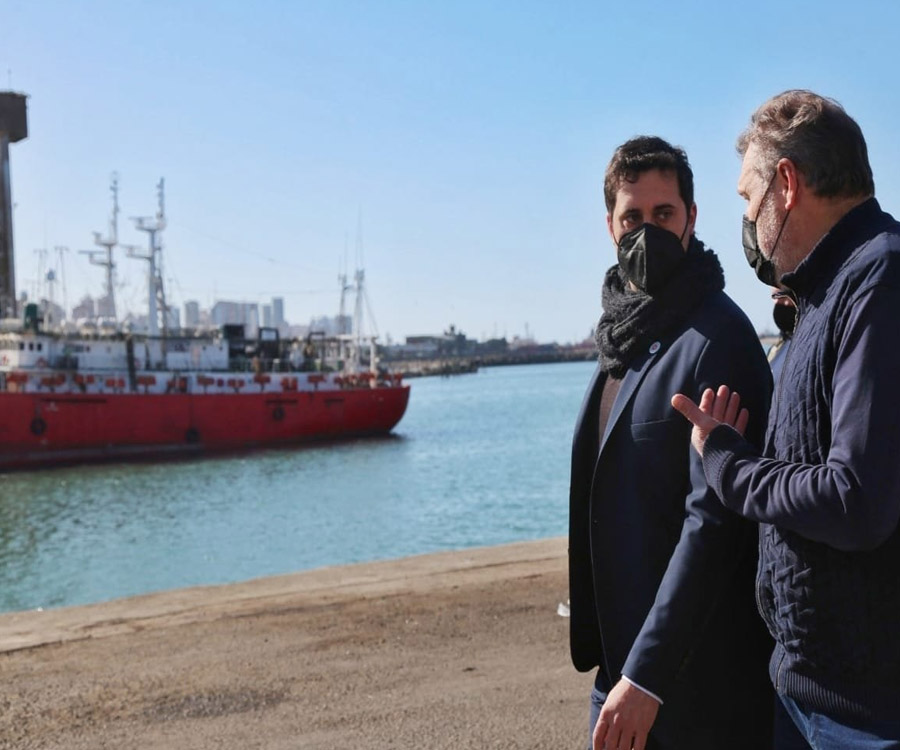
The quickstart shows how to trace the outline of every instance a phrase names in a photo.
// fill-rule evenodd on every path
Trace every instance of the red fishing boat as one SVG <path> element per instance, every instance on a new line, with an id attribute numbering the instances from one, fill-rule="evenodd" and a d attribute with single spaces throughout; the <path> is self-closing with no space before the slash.
<path id="1" fill-rule="evenodd" d="M 249 358 L 232 356 L 236 340 L 206 336 L 152 339 L 115 334 L 92 337 L 47 333 L 34 324 L 0 335 L 0 468 L 5 469 L 128 457 L 174 455 L 290 444 L 305 441 L 387 434 L 404 416 L 410 389 L 397 378 L 371 371 L 304 371 L 303 359 L 291 360 L 292 342 L 287 360 L 255 354 Z M 321 339 L 320 346 L 334 347 L 333 356 L 346 341 Z M 31 306 L 25 313 L 37 314 Z"/>
<path id="2" fill-rule="evenodd" d="M 149 313 L 146 331 L 125 330 L 110 320 L 78 325 L 69 322 L 45 321 L 37 304 L 26 305 L 21 316 L 15 315 L 8 153 L 8 144 L 25 137 L 25 97 L 0 91 L 0 220 L 0 435 L 0 470 L 147 456 L 177 456 L 389 433 L 403 416 L 409 399 L 409 386 L 377 367 L 375 337 L 365 337 L 356 323 L 348 333 L 329 337 L 312 333 L 301 340 L 282 339 L 277 328 L 260 327 L 248 338 L 242 325 L 224 326 L 217 330 L 169 330 L 160 269 L 160 234 L 165 227 L 162 181 L 159 186 L 159 209 L 154 219 L 139 219 L 136 227 L 150 236 L 147 255 L 132 255 L 149 261 L 148 284 Z M 97 263 L 107 268 L 107 300 L 113 300 L 112 262 L 118 206 L 115 185 L 110 237 L 94 239 L 108 254 Z M 356 272 L 356 293 L 363 295 L 363 272 Z"/>

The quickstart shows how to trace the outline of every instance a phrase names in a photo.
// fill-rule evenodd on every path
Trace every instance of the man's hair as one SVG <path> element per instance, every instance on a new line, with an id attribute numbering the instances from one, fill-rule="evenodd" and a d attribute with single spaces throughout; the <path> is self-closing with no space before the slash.
<path id="1" fill-rule="evenodd" d="M 611 215 L 615 205 L 617 192 L 623 182 L 635 183 L 641 174 L 654 169 L 667 173 L 674 173 L 677 179 L 680 196 L 689 212 L 694 200 L 693 174 L 685 150 L 673 146 L 661 138 L 653 136 L 639 136 L 627 141 L 616 149 L 606 170 L 604 184 L 604 194 L 607 210 Z"/>
<path id="2" fill-rule="evenodd" d="M 751 144 L 755 144 L 761 156 L 756 166 L 767 180 L 780 158 L 789 158 L 802 174 L 815 195 L 824 198 L 850 198 L 874 195 L 874 183 L 865 140 L 859 127 L 838 102 L 806 90 L 788 90 L 768 100 L 752 115 L 749 127 L 738 137 L 737 152 L 743 157 Z"/>

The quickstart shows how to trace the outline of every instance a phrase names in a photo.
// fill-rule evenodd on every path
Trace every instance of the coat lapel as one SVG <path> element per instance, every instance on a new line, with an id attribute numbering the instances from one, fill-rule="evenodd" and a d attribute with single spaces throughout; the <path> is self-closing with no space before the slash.
<path id="1" fill-rule="evenodd" d="M 573 449 L 580 444 L 583 439 L 583 432 L 591 422 L 590 416 L 595 403 L 598 403 L 599 393 L 599 389 L 602 389 L 605 378 L 605 374 L 598 365 L 595 369 L 584 396 L 576 422 L 574 434 Z"/>
<path id="2" fill-rule="evenodd" d="M 653 362 L 665 350 L 659 341 L 655 341 L 641 358 L 637 359 L 625 374 L 607 423 L 598 453 L 598 457 L 602 452 L 615 425 L 621 416 L 626 406 L 630 402 Z"/>

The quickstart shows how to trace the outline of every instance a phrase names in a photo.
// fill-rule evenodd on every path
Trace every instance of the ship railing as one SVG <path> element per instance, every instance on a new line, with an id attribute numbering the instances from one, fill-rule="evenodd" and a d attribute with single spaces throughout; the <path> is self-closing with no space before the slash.
<path id="1" fill-rule="evenodd" d="M 377 373 L 366 371 L 358 373 L 320 372 L 289 372 L 281 374 L 257 373 L 168 371 L 156 374 L 147 370 L 141 371 L 131 380 L 126 369 L 79 371 L 60 369 L 31 370 L 20 368 L 0 372 L 0 390 L 54 393 L 95 394 L 126 393 L 159 394 L 276 393 L 348 389 L 396 387 L 402 385 L 402 375 L 381 371 Z"/>

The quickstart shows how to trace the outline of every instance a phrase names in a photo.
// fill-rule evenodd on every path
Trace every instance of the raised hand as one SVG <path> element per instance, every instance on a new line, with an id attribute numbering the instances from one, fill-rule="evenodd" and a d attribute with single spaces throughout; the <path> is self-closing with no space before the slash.
<path id="1" fill-rule="evenodd" d="M 720 385 L 717 391 L 709 388 L 703 392 L 699 406 L 688 397 L 682 394 L 673 395 L 671 405 L 694 425 L 691 438 L 692 444 L 701 456 L 709 433 L 716 427 L 722 424 L 728 425 L 743 435 L 749 419 L 749 412 L 745 409 L 740 408 L 740 395 L 736 392 L 732 392 L 726 385 Z"/>

